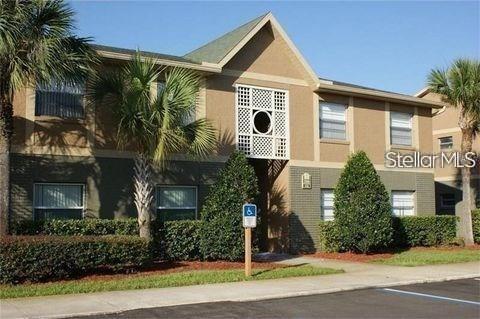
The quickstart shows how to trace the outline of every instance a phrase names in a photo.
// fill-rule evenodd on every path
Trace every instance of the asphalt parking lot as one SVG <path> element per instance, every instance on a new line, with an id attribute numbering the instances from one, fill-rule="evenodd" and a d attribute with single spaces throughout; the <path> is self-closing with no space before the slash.
<path id="1" fill-rule="evenodd" d="M 480 318 L 480 278 L 453 281 L 362 290 L 288 298 L 249 302 L 220 302 L 134 310 L 114 314 L 90 316 L 81 318 L 102 319 L 125 318 L 133 319 L 148 318 L 456 318 Z"/>

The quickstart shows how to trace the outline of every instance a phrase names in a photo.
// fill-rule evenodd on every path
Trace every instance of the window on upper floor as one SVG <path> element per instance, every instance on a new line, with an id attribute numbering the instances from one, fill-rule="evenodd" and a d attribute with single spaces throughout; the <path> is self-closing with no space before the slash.
<path id="1" fill-rule="evenodd" d="M 34 183 L 34 216 L 35 220 L 60 219 L 80 219 L 83 217 L 84 207 L 84 185 L 80 184 L 45 183 Z"/>
<path id="2" fill-rule="evenodd" d="M 38 85 L 36 89 L 35 100 L 35 115 L 40 116 L 44 115 L 49 116 L 53 116 L 65 118 L 84 118 L 84 85 L 73 85 L 57 83 L 52 83 L 47 85 Z"/>
<path id="3" fill-rule="evenodd" d="M 334 193 L 332 189 L 322 189 L 321 192 L 321 219 L 325 221 L 334 220 Z"/>
<path id="4" fill-rule="evenodd" d="M 330 103 L 326 103 L 320 102 L 320 138 L 335 139 L 346 140 L 346 106 L 341 104 Z"/>
<path id="5" fill-rule="evenodd" d="M 193 186 L 157 186 L 156 191 L 157 215 L 161 221 L 177 220 L 196 219 L 197 215 L 197 187 Z"/>
<path id="6" fill-rule="evenodd" d="M 453 147 L 453 140 L 452 136 L 445 136 L 447 137 L 443 137 L 439 138 L 439 142 L 440 148 L 441 150 L 445 150 L 452 149 Z"/>
<path id="7" fill-rule="evenodd" d="M 413 216 L 415 211 L 414 196 L 414 191 L 392 191 L 391 195 L 392 211 L 393 215 L 401 217 L 402 216 Z"/>
<path id="8" fill-rule="evenodd" d="M 397 145 L 412 146 L 412 121 L 413 115 L 408 113 L 395 112 L 391 112 L 390 120 L 390 124 L 391 144 L 393 145 Z"/>

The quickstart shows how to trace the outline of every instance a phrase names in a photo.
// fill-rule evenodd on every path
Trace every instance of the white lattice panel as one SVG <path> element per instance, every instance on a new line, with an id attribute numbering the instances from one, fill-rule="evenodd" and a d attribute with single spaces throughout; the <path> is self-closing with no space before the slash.
<path id="1" fill-rule="evenodd" d="M 238 118 L 237 122 L 238 128 L 238 133 L 241 134 L 249 134 L 251 130 L 251 109 L 247 108 L 240 108 L 239 106 L 238 111 Z"/>
<path id="2" fill-rule="evenodd" d="M 252 107 L 256 108 L 257 109 L 271 109 L 273 108 L 272 101 L 272 97 L 273 91 L 269 90 L 262 89 L 252 88 Z"/>
<path id="3" fill-rule="evenodd" d="M 249 157 L 253 158 L 276 159 L 289 159 L 289 142 L 288 91 L 241 85 L 236 85 L 236 135 L 237 149 L 243 152 Z"/>

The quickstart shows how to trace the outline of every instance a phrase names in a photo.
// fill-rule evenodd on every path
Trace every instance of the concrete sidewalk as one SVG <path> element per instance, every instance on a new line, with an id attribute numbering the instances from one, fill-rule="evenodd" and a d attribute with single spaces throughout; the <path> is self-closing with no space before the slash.
<path id="1" fill-rule="evenodd" d="M 0 315 L 1 319 L 22 318 L 60 318 L 83 315 L 105 313 L 112 313 L 135 309 L 208 302 L 227 301 L 242 301 L 268 299 L 326 293 L 372 287 L 380 287 L 468 278 L 480 276 L 480 262 L 457 264 L 414 267 L 401 267 L 359 263 L 344 262 L 306 257 L 299 257 L 280 262 L 288 264 L 296 264 L 309 263 L 323 267 L 340 268 L 344 269 L 347 273 L 314 277 L 289 278 L 285 279 L 217 284 L 171 288 L 137 290 L 54 296 L 0 300 Z"/>

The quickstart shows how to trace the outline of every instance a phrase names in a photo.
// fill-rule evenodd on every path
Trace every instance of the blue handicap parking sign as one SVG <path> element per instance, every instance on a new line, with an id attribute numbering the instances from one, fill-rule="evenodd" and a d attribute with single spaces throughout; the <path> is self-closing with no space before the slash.
<path id="1" fill-rule="evenodd" d="M 245 204 L 243 207 L 243 216 L 246 217 L 256 217 L 257 215 L 257 208 L 255 204 Z"/>

